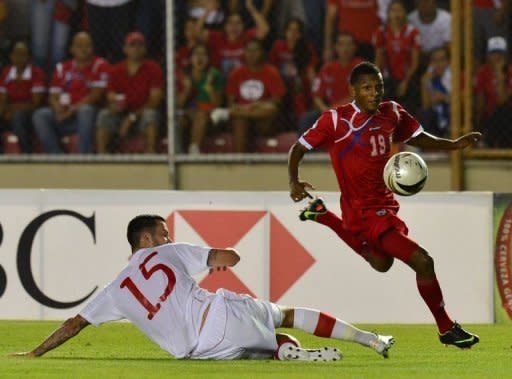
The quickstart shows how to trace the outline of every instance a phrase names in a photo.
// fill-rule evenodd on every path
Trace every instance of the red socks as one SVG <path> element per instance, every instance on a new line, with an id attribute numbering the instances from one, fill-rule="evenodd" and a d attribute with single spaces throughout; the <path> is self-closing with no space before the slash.
<path id="1" fill-rule="evenodd" d="M 444 333 L 452 327 L 454 323 L 445 311 L 443 297 L 437 278 L 420 278 L 416 276 L 417 286 L 421 296 L 429 308 L 435 319 L 440 333 Z"/>

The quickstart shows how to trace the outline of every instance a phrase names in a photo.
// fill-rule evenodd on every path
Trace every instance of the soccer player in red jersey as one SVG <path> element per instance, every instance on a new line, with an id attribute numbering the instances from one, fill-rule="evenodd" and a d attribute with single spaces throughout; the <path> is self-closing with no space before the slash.
<path id="1" fill-rule="evenodd" d="M 385 185 L 382 176 L 383 169 L 390 156 L 391 141 L 402 142 L 416 147 L 452 150 L 467 148 L 481 137 L 480 133 L 470 133 L 455 140 L 443 139 L 426 133 L 418 122 L 397 103 L 392 101 L 382 102 L 384 88 L 382 76 L 377 66 L 365 61 L 354 68 L 350 77 L 350 86 L 354 102 L 324 112 L 317 121 L 291 148 L 288 167 L 291 199 L 299 201 L 309 196 L 307 190 L 312 185 L 299 179 L 298 166 L 305 153 L 315 147 L 328 147 L 341 192 L 342 218 L 327 210 L 321 199 L 317 199 L 299 215 L 302 220 L 313 220 L 329 227 L 356 252 L 369 262 L 374 269 L 381 272 L 389 271 L 395 257 L 410 266 L 416 273 L 417 286 L 421 296 L 433 314 L 439 330 L 439 338 L 442 343 L 454 345 L 460 348 L 468 348 L 479 341 L 479 337 L 468 332 L 450 318 L 445 310 L 442 293 L 434 269 L 434 261 L 427 251 L 407 236 L 408 232 L 407 226 L 397 215 L 399 204 Z"/>

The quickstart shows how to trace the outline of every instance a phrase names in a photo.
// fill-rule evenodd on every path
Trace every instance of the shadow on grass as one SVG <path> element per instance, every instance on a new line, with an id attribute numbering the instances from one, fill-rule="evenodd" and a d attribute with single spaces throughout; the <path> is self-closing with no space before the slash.
<path id="1" fill-rule="evenodd" d="M 121 357 L 117 356 L 107 357 L 91 357 L 83 356 L 85 357 L 55 356 L 48 357 L 38 358 L 38 360 L 51 360 L 74 361 L 72 360 L 81 361 L 116 361 L 139 362 L 171 362 L 174 364 L 180 364 L 184 363 L 189 364 L 213 364 L 211 363 L 220 364 L 225 364 L 234 361 L 224 360 L 213 360 L 191 359 L 177 359 L 170 357 L 169 358 L 163 357 Z M 274 360 L 257 360 L 260 362 L 264 362 L 266 361 L 271 362 Z M 249 362 L 249 360 L 237 360 L 240 362 Z"/>

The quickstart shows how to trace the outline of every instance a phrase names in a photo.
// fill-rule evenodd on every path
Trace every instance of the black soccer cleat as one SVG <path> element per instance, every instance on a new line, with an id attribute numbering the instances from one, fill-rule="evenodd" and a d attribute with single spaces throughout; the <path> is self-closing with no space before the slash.
<path id="1" fill-rule="evenodd" d="M 462 349 L 466 349 L 479 342 L 479 337 L 466 331 L 456 322 L 448 331 L 444 333 L 439 335 L 439 338 L 442 343 L 446 345 L 453 345 Z"/>
<path id="2" fill-rule="evenodd" d="M 327 209 L 322 199 L 320 198 L 316 198 L 316 199 L 310 202 L 308 207 L 307 207 L 303 210 L 302 211 L 299 216 L 300 220 L 303 221 L 309 220 L 316 221 L 316 220 L 318 216 L 326 213 Z"/>

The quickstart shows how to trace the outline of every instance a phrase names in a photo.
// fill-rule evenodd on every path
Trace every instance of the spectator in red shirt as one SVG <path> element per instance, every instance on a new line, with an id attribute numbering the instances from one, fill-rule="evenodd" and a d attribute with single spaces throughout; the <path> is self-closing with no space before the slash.
<path id="1" fill-rule="evenodd" d="M 71 52 L 73 59 L 57 64 L 50 87 L 49 107 L 44 107 L 35 112 L 33 116 L 33 124 L 45 151 L 51 154 L 63 153 L 59 143 L 60 136 L 78 133 L 79 141 L 79 153 L 84 154 L 93 153 L 94 147 L 95 123 L 97 111 L 96 107 L 104 97 L 110 67 L 104 59 L 94 56 L 92 41 L 88 33 L 80 32 L 74 36 L 71 47 Z"/>
<path id="2" fill-rule="evenodd" d="M 261 40 L 253 39 L 246 44 L 245 51 L 245 60 L 246 64 L 232 71 L 228 79 L 227 90 L 229 109 L 218 108 L 212 112 L 211 117 L 214 123 L 231 118 L 234 138 L 234 145 L 236 152 L 244 152 L 248 151 L 249 129 L 264 135 L 272 135 L 275 131 L 275 119 L 278 114 L 280 102 L 286 91 L 285 86 L 276 67 L 264 62 L 264 50 Z"/>
<path id="3" fill-rule="evenodd" d="M 30 64 L 30 56 L 28 47 L 25 42 L 17 42 L 14 45 L 10 54 L 10 59 L 11 65 L 6 67 L 2 72 L 0 80 L 0 117 L 2 122 L 8 125 L 18 138 L 20 147 L 24 153 L 31 153 L 31 149 L 32 112 L 41 106 L 46 88 L 44 74 L 42 70 Z"/>
<path id="4" fill-rule="evenodd" d="M 407 16 L 406 9 L 402 0 L 394 0 L 389 4 L 388 11 L 388 20 L 386 25 L 380 26 L 376 31 L 373 38 L 373 42 L 376 50 L 376 58 L 375 63 L 384 74 L 385 85 L 388 98 L 404 103 L 404 98 L 407 93 L 411 97 L 410 88 L 411 81 L 419 66 L 420 48 L 420 37 L 419 30 L 407 22 Z"/>
<path id="5" fill-rule="evenodd" d="M 340 32 L 346 32 L 353 35 L 358 45 L 357 55 L 362 57 L 370 61 L 374 61 L 374 50 L 372 44 L 372 34 L 380 24 L 377 0 L 327 0 L 327 5 L 324 35 L 324 62 L 331 60 L 333 54 L 332 47 L 333 36 Z M 336 18 L 338 22 L 337 29 L 335 27 Z"/>
<path id="6" fill-rule="evenodd" d="M 501 148 L 512 147 L 512 128 L 510 122 L 510 117 L 512 114 L 512 65 L 507 62 L 507 42 L 503 37 L 497 36 L 488 39 L 487 56 L 487 63 L 481 66 L 477 72 L 475 82 L 475 91 L 477 98 L 477 120 L 480 124 L 480 128 L 484 133 L 484 140 L 489 147 L 499 147 Z"/>
<path id="7" fill-rule="evenodd" d="M 98 153 L 106 153 L 108 145 L 112 137 L 116 132 L 122 139 L 133 133 L 143 133 L 145 138 L 145 153 L 155 153 L 160 117 L 158 110 L 163 96 L 163 71 L 157 62 L 146 58 L 146 48 L 144 36 L 140 33 L 134 32 L 126 36 L 124 48 L 126 59 L 112 67 L 108 83 L 107 99 L 109 107 L 102 110 L 98 116 L 96 134 L 96 145 Z"/>
<path id="8" fill-rule="evenodd" d="M 221 105 L 224 82 L 223 78 L 220 72 L 210 65 L 207 46 L 203 45 L 197 45 L 192 49 L 191 66 L 184 74 L 180 76 L 177 82 L 177 105 L 181 110 L 180 126 L 184 128 L 190 127 L 190 141 L 188 149 L 188 154 L 196 154 L 200 153 L 200 148 L 204 139 L 210 119 L 210 114 L 213 109 Z"/>
<path id="9" fill-rule="evenodd" d="M 250 13 L 256 24 L 256 28 L 245 30 L 241 15 L 236 12 L 227 16 L 223 31 L 209 30 L 203 30 L 204 19 L 209 14 L 205 12 L 205 16 L 198 20 L 198 26 L 202 41 L 207 43 L 214 66 L 220 69 L 223 74 L 227 76 L 232 69 L 238 67 L 243 63 L 244 47 L 248 41 L 254 38 L 263 39 L 267 36 L 269 29 L 268 23 L 261 13 L 254 7 L 251 0 L 247 0 L 246 6 Z"/>
<path id="10" fill-rule="evenodd" d="M 336 39 L 335 48 L 336 60 L 324 64 L 313 82 L 312 90 L 313 96 L 313 104 L 316 109 L 305 113 L 299 120 L 299 135 L 301 135 L 312 126 L 321 113 L 346 103 L 351 100 L 349 85 L 349 78 L 352 70 L 355 66 L 363 61 L 360 57 L 355 56 L 357 46 L 353 36 L 347 33 L 340 33 Z"/>
<path id="11" fill-rule="evenodd" d="M 314 49 L 311 45 L 306 42 L 304 34 L 304 23 L 299 19 L 291 19 L 287 24 L 284 39 L 275 41 L 272 47 L 269 58 L 269 62 L 278 68 L 285 83 L 287 88 L 287 100 L 285 105 L 286 109 L 293 109 L 293 118 L 300 116 L 310 108 L 311 98 L 310 88 L 315 75 L 315 69 L 318 62 L 318 58 Z"/>
<path id="12" fill-rule="evenodd" d="M 191 50 L 196 46 L 198 42 L 197 25 L 197 20 L 189 18 L 185 21 L 184 28 L 184 37 L 185 41 L 176 51 L 176 65 L 177 69 L 183 70 L 187 68 L 190 64 Z"/>

